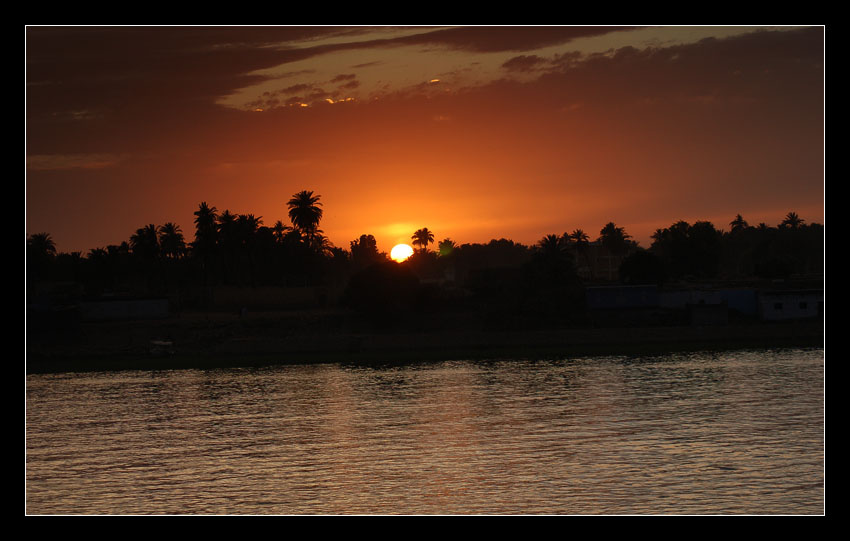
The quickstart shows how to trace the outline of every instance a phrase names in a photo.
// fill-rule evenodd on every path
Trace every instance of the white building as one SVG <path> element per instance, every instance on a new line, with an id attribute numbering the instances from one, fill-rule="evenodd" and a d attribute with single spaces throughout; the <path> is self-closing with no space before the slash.
<path id="1" fill-rule="evenodd" d="M 810 318 L 822 316 L 824 305 L 823 290 L 771 290 L 760 292 L 758 302 L 759 314 L 762 320 L 784 320 Z"/>

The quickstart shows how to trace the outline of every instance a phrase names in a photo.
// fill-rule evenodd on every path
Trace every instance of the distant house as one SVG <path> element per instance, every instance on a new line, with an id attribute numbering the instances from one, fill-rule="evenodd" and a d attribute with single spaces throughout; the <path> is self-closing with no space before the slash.
<path id="1" fill-rule="evenodd" d="M 654 285 L 613 285 L 609 286 L 590 286 L 585 289 L 585 300 L 588 314 L 594 325 L 609 326 L 639 326 L 655 324 L 665 319 L 665 310 L 658 307 L 658 287 Z"/>
<path id="2" fill-rule="evenodd" d="M 694 305 L 724 305 L 730 309 L 749 316 L 756 316 L 758 312 L 757 291 L 751 288 L 725 289 L 695 288 L 697 289 L 667 289 L 659 293 L 659 305 L 665 308 L 679 309 Z"/>
<path id="3" fill-rule="evenodd" d="M 764 320 L 782 320 L 801 319 L 819 317 L 823 315 L 824 301 L 822 289 L 807 289 L 803 290 L 771 290 L 759 292 L 758 303 L 759 316 Z"/>

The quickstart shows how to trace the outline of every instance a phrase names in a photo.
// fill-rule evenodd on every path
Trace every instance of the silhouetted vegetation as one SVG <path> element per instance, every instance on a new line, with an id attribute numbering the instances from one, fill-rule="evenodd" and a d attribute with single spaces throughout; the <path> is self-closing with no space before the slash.
<path id="1" fill-rule="evenodd" d="M 364 234 L 357 239 L 350 242 L 350 257 L 353 269 L 358 270 L 363 269 L 372 265 L 389 261 L 387 254 L 379 251 L 377 247 L 377 242 L 373 235 L 369 234 Z"/>
<path id="2" fill-rule="evenodd" d="M 632 285 L 643 284 L 649 284 L 662 285 L 667 279 L 667 274 L 666 269 L 660 257 L 656 253 L 643 249 L 639 248 L 630 255 L 624 259 L 619 269 L 620 278 L 623 283 Z"/>
<path id="3" fill-rule="evenodd" d="M 406 313 L 413 309 L 417 296 L 420 284 L 419 280 L 408 264 L 399 264 L 389 261 L 376 263 L 356 272 L 352 276 L 343 298 L 343 304 L 371 316 L 384 317 L 391 317 Z"/>
<path id="4" fill-rule="evenodd" d="M 411 239 L 415 245 L 420 246 L 420 250 L 423 252 L 427 252 L 427 244 L 434 242 L 434 236 L 432 232 L 426 227 L 418 230 L 412 235 Z"/>
<path id="5" fill-rule="evenodd" d="M 127 296 L 168 298 L 173 309 L 210 310 L 215 292 L 222 288 L 321 288 L 315 297 L 327 306 L 340 306 L 384 325 L 406 321 L 404 317 L 471 313 L 484 328 L 530 327 L 582 322 L 586 314 L 584 287 L 595 284 L 661 284 L 697 280 L 769 280 L 823 274 L 823 225 L 806 223 L 791 211 L 776 227 L 749 225 L 741 215 L 736 215 L 725 232 L 707 221 L 677 222 L 655 232 L 650 247 L 640 247 L 623 228 L 609 221 L 594 240 L 580 228 L 560 234 L 547 234 L 531 247 L 503 238 L 483 243 L 459 244 L 446 237 L 433 250 L 427 249 L 436 236 L 426 227 L 413 232 L 411 238 L 419 249 L 404 263 L 395 263 L 379 250 L 376 238 L 367 232 L 350 241 L 348 250 L 331 245 L 320 227 L 323 214 L 319 195 L 306 190 L 294 194 L 283 209 L 290 224 L 277 219 L 271 227 L 264 225 L 263 217 L 218 209 L 202 201 L 195 212 L 193 241 L 187 242 L 178 223 L 144 224 L 120 244 L 91 249 L 87 254 L 59 252 L 49 233 L 32 234 L 27 240 L 27 291 L 30 304 L 44 301 L 51 294 L 48 286 L 64 285 L 64 291 L 76 291 L 77 297 Z"/>

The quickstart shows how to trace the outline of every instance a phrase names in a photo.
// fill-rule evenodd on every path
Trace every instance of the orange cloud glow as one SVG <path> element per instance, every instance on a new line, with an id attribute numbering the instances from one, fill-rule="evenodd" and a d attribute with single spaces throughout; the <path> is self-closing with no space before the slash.
<path id="1" fill-rule="evenodd" d="M 439 28 L 272 27 L 262 28 L 29 27 L 27 31 L 27 233 L 49 231 L 61 251 L 82 251 L 126 240 L 135 229 L 149 223 L 178 222 L 189 239 L 193 234 L 193 213 L 201 201 L 232 212 L 261 215 L 265 225 L 287 220 L 286 203 L 293 193 L 307 189 L 321 195 L 325 214 L 320 227 L 334 245 L 345 248 L 362 234 L 373 234 L 385 252 L 422 227 L 462 244 L 504 237 L 531 244 L 547 234 L 582 228 L 593 236 L 612 220 L 647 247 L 654 230 L 680 220 L 710 219 L 722 229 L 740 212 L 750 222 L 776 224 L 791 210 L 809 221 L 824 221 L 823 28 L 666 27 L 656 28 L 549 27 Z"/>

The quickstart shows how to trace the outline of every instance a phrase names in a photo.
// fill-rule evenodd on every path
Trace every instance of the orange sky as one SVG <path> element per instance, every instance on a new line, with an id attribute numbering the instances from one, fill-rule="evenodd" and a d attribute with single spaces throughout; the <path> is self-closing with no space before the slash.
<path id="1" fill-rule="evenodd" d="M 611 220 L 648 248 L 652 231 L 680 220 L 708 219 L 723 229 L 739 212 L 751 223 L 777 224 L 791 210 L 810 222 L 824 222 L 824 28 L 594 27 L 395 28 L 315 27 L 28 27 L 26 33 L 26 233 L 49 232 L 61 252 L 82 251 L 126 241 L 138 227 L 171 221 L 180 225 L 188 241 L 194 236 L 193 213 L 202 200 L 222 210 L 261 216 L 266 226 L 287 218 L 286 200 L 304 188 L 321 194 L 325 214 L 321 227 L 335 245 L 345 248 L 362 234 L 373 234 L 384 251 L 422 227 L 462 244 L 504 237 L 530 244 L 547 234 L 582 228 L 593 237 Z"/>

